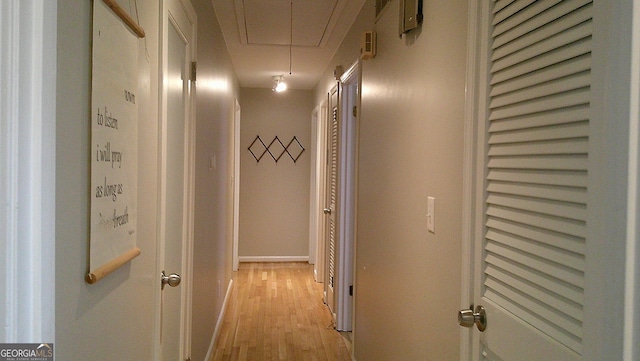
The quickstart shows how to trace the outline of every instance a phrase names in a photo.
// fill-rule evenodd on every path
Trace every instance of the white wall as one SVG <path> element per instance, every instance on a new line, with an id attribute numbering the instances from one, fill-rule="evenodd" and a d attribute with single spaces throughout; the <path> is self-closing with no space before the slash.
<path id="1" fill-rule="evenodd" d="M 155 274 L 156 256 L 156 241 L 157 107 L 158 1 L 141 2 L 138 6 L 140 21 L 147 34 L 145 43 L 148 49 L 148 59 L 143 44 L 139 49 L 140 86 L 137 96 L 139 100 L 139 162 L 138 176 L 140 189 L 138 203 L 138 246 L 143 250 L 139 257 L 94 285 L 87 285 L 83 278 L 87 271 L 89 224 L 89 178 L 90 112 L 91 2 L 63 0 L 58 2 L 58 39 L 56 159 L 56 274 L 62 281 L 56 281 L 56 360 L 93 360 L 97 359 L 152 360 L 154 343 L 153 337 L 155 305 L 154 291 L 158 281 Z"/>
<path id="2" fill-rule="evenodd" d="M 83 281 L 87 268 L 88 242 L 90 113 L 91 1 L 59 0 L 58 5 L 58 23 L 56 141 L 56 277 L 56 360 L 153 360 L 155 315 L 155 291 L 159 284 L 156 272 L 158 137 L 158 66 L 159 0 L 137 2 L 139 17 L 147 36 L 139 46 L 139 140 L 138 243 L 142 252 L 140 256 L 94 285 L 88 285 Z M 233 100 L 237 93 L 237 82 L 209 0 L 193 1 L 199 17 L 198 44 L 200 62 L 197 89 L 197 116 L 196 193 L 192 360 L 203 360 L 211 341 L 213 331 L 231 275 L 230 237 L 228 231 L 228 188 L 227 134 L 233 110 Z M 217 169 L 209 169 L 209 154 L 217 156 Z"/>
<path id="3" fill-rule="evenodd" d="M 239 88 L 220 28 L 210 0 L 192 0 L 198 19 L 197 65 L 196 144 L 195 224 L 194 255 L 192 353 L 192 360 L 204 360 L 213 334 L 232 275 L 232 180 L 233 168 L 231 146 L 235 100 L 239 92 Z"/>
<path id="4" fill-rule="evenodd" d="M 374 24 L 374 1 L 367 1 L 355 25 L 316 89 L 317 102 L 331 85 L 330 70 L 337 64 L 348 66 L 357 57 L 362 29 L 376 29 L 378 40 L 377 57 L 362 62 L 362 100 L 359 124 L 359 148 L 356 263 L 354 349 L 356 360 L 453 360 L 459 357 L 459 328 L 455 319 L 460 303 L 461 273 L 462 160 L 465 95 L 467 0 L 446 1 L 424 0 L 424 24 L 402 39 L 397 35 L 398 2 L 391 2 L 378 22 Z M 436 197 L 435 234 L 426 231 L 427 196 Z"/>
<path id="5" fill-rule="evenodd" d="M 270 89 L 242 88 L 240 104 L 242 109 L 241 136 L 240 146 L 241 155 L 239 257 L 244 257 L 309 257 L 309 234 L 310 160 L 311 116 L 313 109 L 313 92 L 303 90 L 288 90 L 282 93 L 275 93 Z M 258 135 L 267 146 L 277 136 L 286 145 L 295 136 L 306 149 L 295 164 L 286 153 L 277 163 L 267 153 L 258 163 L 247 149 Z M 274 146 L 272 150 L 282 149 Z"/>

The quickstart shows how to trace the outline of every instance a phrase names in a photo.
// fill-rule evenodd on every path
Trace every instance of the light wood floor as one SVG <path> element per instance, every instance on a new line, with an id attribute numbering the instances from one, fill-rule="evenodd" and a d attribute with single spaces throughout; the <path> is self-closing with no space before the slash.
<path id="1" fill-rule="evenodd" d="M 306 263 L 242 263 L 234 278 L 234 288 L 214 354 L 211 360 L 249 360 L 253 361 L 270 360 L 311 360 L 316 361 L 351 360 L 349 342 L 333 328 L 333 322 L 327 307 L 322 302 L 323 284 L 316 283 L 313 279 L 313 266 Z"/>

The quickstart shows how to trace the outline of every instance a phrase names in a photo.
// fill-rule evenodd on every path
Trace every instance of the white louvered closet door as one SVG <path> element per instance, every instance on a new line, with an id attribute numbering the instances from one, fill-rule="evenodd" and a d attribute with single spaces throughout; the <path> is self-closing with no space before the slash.
<path id="1" fill-rule="evenodd" d="M 339 146 L 339 89 L 336 85 L 331 91 L 329 95 L 330 117 L 328 123 L 328 133 L 327 180 L 327 208 L 325 208 L 325 214 L 327 214 L 326 251 L 326 264 L 325 301 L 335 320 L 336 314 L 336 296 L 337 266 L 339 256 L 338 239 L 338 225 L 337 221 L 338 205 L 338 162 L 339 156 L 338 152 Z"/>
<path id="2" fill-rule="evenodd" d="M 521 361 L 532 360 L 582 360 L 582 331 L 584 291 L 588 148 L 590 107 L 592 3 L 584 0 L 499 0 L 490 2 L 485 14 L 488 45 L 483 52 L 486 60 L 484 67 L 486 98 L 480 102 L 485 108 L 481 113 L 479 151 L 484 156 L 479 173 L 483 180 L 477 200 L 482 219 L 476 233 L 475 303 L 486 307 L 488 328 L 476 338 L 480 342 L 476 356 L 481 360 Z"/>

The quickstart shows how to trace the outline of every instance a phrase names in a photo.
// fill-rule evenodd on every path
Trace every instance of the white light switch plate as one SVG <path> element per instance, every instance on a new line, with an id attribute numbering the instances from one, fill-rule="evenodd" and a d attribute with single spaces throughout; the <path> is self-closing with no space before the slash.
<path id="1" fill-rule="evenodd" d="M 433 197 L 428 197 L 427 212 L 427 228 L 429 232 L 435 233 L 435 198 Z"/>

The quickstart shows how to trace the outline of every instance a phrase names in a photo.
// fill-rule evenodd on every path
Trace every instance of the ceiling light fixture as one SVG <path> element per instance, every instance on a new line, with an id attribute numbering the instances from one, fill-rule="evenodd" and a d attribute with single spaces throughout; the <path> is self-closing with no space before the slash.
<path id="1" fill-rule="evenodd" d="M 286 90 L 287 89 L 287 85 L 284 81 L 284 79 L 283 75 L 278 75 L 280 76 L 274 76 L 273 79 L 274 84 L 272 88 L 272 91 L 278 92 L 282 92 Z"/>

